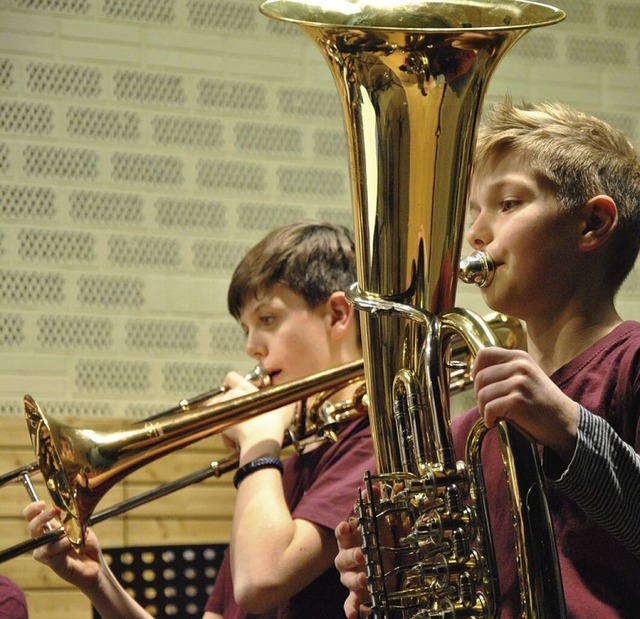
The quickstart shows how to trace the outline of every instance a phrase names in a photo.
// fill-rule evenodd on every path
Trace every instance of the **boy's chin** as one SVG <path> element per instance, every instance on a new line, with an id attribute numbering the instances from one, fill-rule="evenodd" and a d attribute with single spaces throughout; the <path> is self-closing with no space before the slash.
<path id="1" fill-rule="evenodd" d="M 486 288 L 481 289 L 481 296 L 484 302 L 491 311 L 498 312 L 508 314 L 508 311 L 506 311 L 506 304 L 502 302 L 493 284 L 491 284 Z"/>

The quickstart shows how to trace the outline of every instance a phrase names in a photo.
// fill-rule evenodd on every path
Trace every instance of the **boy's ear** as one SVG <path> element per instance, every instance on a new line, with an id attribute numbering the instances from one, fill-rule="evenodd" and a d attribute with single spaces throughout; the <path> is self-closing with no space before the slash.
<path id="1" fill-rule="evenodd" d="M 328 305 L 330 310 L 331 322 L 331 327 L 336 335 L 343 335 L 348 329 L 353 319 L 355 310 L 348 302 L 344 292 L 340 291 L 333 292 L 329 298 Z"/>
<path id="2" fill-rule="evenodd" d="M 598 247 L 608 240 L 617 226 L 618 220 L 618 214 L 617 207 L 614 200 L 610 197 L 606 195 L 598 195 L 588 201 L 584 208 L 584 215 L 581 233 L 580 246 L 585 251 L 589 251 Z"/>

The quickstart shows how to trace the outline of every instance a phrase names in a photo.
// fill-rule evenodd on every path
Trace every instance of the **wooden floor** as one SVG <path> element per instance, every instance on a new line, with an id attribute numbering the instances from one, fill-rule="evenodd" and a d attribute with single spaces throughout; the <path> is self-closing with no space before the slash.
<path id="1" fill-rule="evenodd" d="M 223 543 L 228 542 L 234 498 L 234 491 L 230 473 L 219 479 L 213 477 L 96 525 L 95 530 L 103 547 L 156 545 L 160 544 Z M 31 619 L 92 619 L 92 610 L 86 598 L 33 559 L 29 553 L 0 564 L 0 571 L 15 580 L 25 590 Z M 96 513 L 107 506 L 208 466 L 210 461 L 223 459 L 226 455 L 219 436 L 213 436 L 162 458 L 129 475 L 112 488 L 97 506 Z M 24 419 L 20 417 L 0 417 L 0 473 L 4 473 L 35 460 Z M 0 489 L 0 523 L 2 527 L 1 546 L 5 548 L 26 540 L 26 523 L 21 516 L 24 506 L 30 501 L 26 492 L 19 482 Z M 62 420 L 78 427 L 112 432 L 121 428 L 117 421 L 107 422 L 93 420 Z M 33 479 L 37 492 L 45 500 L 49 500 L 40 475 L 36 474 Z"/>

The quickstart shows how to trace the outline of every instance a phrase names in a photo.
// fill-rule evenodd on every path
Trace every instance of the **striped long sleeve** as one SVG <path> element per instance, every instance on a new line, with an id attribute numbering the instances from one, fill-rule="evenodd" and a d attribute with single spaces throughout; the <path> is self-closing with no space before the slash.
<path id="1" fill-rule="evenodd" d="M 622 440 L 607 421 L 580 406 L 577 444 L 572 460 L 564 470 L 558 458 L 549 450 L 545 449 L 543 461 L 546 475 L 556 487 L 570 498 L 595 522 L 640 558 L 640 457 L 629 444 Z"/>

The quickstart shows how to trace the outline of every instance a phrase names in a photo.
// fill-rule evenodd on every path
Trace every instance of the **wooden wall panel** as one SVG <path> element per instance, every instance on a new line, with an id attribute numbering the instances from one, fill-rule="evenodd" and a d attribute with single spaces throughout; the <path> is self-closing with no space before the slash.
<path id="1" fill-rule="evenodd" d="M 220 478 L 212 477 L 198 484 L 190 486 L 94 526 L 104 548 L 143 545 L 205 543 L 226 543 L 229 538 L 234 497 L 231 472 Z M 24 589 L 29 605 L 30 619 L 92 619 L 91 607 L 85 597 L 28 554 L 24 554 L 0 565 L 0 571 L 13 579 Z M 97 505 L 96 512 L 123 499 L 155 488 L 159 485 L 208 466 L 210 461 L 225 458 L 227 454 L 218 436 L 213 436 L 168 455 L 128 475 L 112 488 Z M 0 420 L 2 427 L 0 434 L 0 473 L 4 473 L 35 460 L 25 422 L 21 417 L 5 417 Z M 0 488 L 0 525 L 3 531 L 0 544 L 4 548 L 26 540 L 26 525 L 21 512 L 30 499 L 20 482 Z M 108 431 L 118 430 L 121 424 L 108 420 L 64 420 L 77 427 Z M 39 495 L 45 500 L 49 499 L 41 477 L 34 474 L 33 481 Z"/>
<path id="2" fill-rule="evenodd" d="M 92 608 L 86 597 L 72 589 L 67 590 L 47 591 L 42 590 L 32 591 L 27 591 L 27 599 L 30 619 L 38 619 L 42 618 L 53 619 L 93 619 Z"/>

